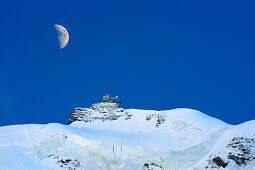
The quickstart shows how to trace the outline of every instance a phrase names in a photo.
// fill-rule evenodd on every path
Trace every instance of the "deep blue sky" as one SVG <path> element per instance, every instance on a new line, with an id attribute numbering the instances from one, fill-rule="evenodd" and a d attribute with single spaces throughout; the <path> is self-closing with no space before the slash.
<path id="1" fill-rule="evenodd" d="M 89 107 L 92 102 L 101 100 L 102 96 L 106 93 L 119 96 L 123 103 L 124 108 L 152 109 L 161 110 L 185 107 L 199 110 L 207 114 L 232 124 L 237 124 L 255 118 L 255 1 L 228 1 L 218 0 L 214 1 L 166 0 L 159 1 L 143 0 L 96 0 L 54 1 L 50 0 L 7 1 L 0 1 L 1 40 L 0 46 L 0 125 L 31 123 L 45 123 L 56 122 L 67 124 L 68 119 L 74 107 Z M 64 49 L 59 50 L 54 24 L 64 25 L 70 34 L 70 41 Z"/>

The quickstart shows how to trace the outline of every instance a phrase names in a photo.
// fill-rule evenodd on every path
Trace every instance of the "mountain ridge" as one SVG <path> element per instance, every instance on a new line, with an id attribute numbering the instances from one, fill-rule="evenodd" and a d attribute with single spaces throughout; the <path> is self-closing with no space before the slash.
<path id="1" fill-rule="evenodd" d="M 177 170 L 186 169 L 190 170 L 197 169 L 228 169 L 235 170 L 254 167 L 255 163 L 255 120 L 248 121 L 238 125 L 231 125 L 198 111 L 192 109 L 182 108 L 161 111 L 136 109 L 123 109 L 119 104 L 108 102 L 93 103 L 90 108 L 75 108 L 69 119 L 69 125 L 63 125 L 58 123 L 14 125 L 0 127 L 0 169 L 54 169 L 59 170 L 68 169 L 72 170 L 95 169 L 114 169 L 133 170 L 137 169 L 150 170 Z"/>

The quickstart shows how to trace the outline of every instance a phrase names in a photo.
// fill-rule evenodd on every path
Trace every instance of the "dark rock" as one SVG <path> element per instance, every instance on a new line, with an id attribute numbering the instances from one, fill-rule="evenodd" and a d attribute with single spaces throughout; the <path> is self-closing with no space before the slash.
<path id="1" fill-rule="evenodd" d="M 57 164 L 62 168 L 70 170 L 75 170 L 80 167 L 80 161 L 76 160 L 78 159 L 72 158 L 61 157 L 57 155 L 50 155 L 49 158 L 53 158 L 51 159 L 56 160 L 56 164 Z"/>
<path id="2" fill-rule="evenodd" d="M 223 162 L 225 161 L 223 160 L 218 156 L 216 156 L 216 157 L 212 159 L 212 160 L 217 166 L 225 168 L 228 164 L 227 162 Z"/>
<path id="3" fill-rule="evenodd" d="M 249 162 L 249 158 L 247 158 L 247 157 L 243 155 L 244 156 L 237 156 L 233 154 L 229 153 L 228 158 L 234 161 L 236 164 L 240 166 L 241 165 L 245 165 L 248 160 Z"/>
<path id="4" fill-rule="evenodd" d="M 89 107 L 91 108 L 75 108 L 68 121 L 68 124 L 70 124 L 76 121 L 91 122 L 96 120 L 107 121 L 113 121 L 118 119 L 121 117 L 125 117 L 125 120 L 127 120 L 131 119 L 132 115 L 122 108 L 118 103 L 104 102 L 96 102 L 98 103 L 94 103 Z"/>
<path id="5" fill-rule="evenodd" d="M 145 163 L 144 166 L 144 170 L 153 170 L 155 168 L 163 170 L 165 169 L 161 166 L 155 163 L 152 163 L 148 164 L 150 163 Z"/>

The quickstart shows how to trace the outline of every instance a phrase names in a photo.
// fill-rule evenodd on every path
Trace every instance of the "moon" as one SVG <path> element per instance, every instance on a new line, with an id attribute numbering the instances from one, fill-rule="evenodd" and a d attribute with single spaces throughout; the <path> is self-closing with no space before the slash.
<path id="1" fill-rule="evenodd" d="M 59 45 L 60 49 L 64 48 L 67 44 L 69 40 L 69 36 L 68 32 L 63 26 L 55 24 L 54 26 L 57 32 L 58 39 L 59 41 Z"/>

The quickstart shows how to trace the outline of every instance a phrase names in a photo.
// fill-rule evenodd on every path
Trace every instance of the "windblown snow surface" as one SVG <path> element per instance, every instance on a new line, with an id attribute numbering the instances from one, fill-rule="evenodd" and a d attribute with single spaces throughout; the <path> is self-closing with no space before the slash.
<path id="1" fill-rule="evenodd" d="M 112 120 L 93 119 L 93 121 L 74 121 L 69 125 L 65 125 L 53 123 L 49 124 L 38 124 L 16 125 L 0 127 L 0 170 L 57 170 L 61 169 L 78 170 L 149 170 L 165 170 L 196 169 L 200 170 L 209 169 L 245 169 L 250 170 L 254 169 L 255 151 L 255 121 L 250 121 L 239 125 L 233 126 L 194 110 L 188 109 L 176 109 L 164 111 L 127 109 L 120 112 L 124 115 Z M 90 113 L 96 115 L 101 113 L 95 109 Z"/>

